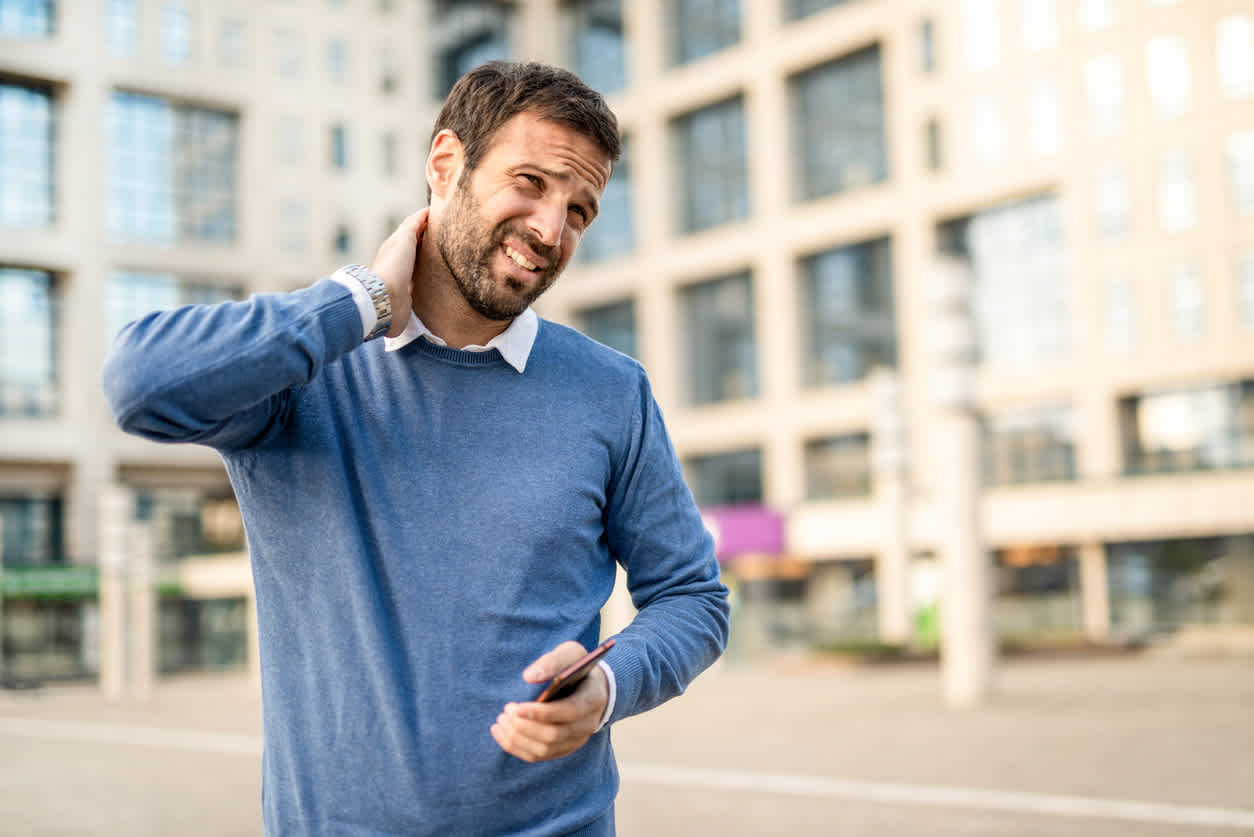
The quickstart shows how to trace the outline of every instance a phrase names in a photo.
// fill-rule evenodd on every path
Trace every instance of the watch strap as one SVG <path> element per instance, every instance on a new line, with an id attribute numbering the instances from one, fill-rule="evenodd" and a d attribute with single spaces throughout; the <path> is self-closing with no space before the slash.
<path id="1" fill-rule="evenodd" d="M 389 292 L 381 279 L 367 267 L 357 264 L 351 264 L 341 268 L 336 273 L 350 277 L 360 283 L 369 296 L 374 307 L 376 318 L 375 327 L 364 337 L 365 341 L 369 341 L 387 333 L 392 324 L 392 311 Z"/>

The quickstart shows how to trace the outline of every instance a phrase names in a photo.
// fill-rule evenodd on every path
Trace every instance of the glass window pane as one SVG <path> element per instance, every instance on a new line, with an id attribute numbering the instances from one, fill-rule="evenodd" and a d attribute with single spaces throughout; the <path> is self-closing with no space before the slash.
<path id="1" fill-rule="evenodd" d="M 784 0 L 787 20 L 799 20 L 827 9 L 847 3 L 853 0 Z"/>
<path id="2" fill-rule="evenodd" d="M 283 29 L 275 32 L 274 40 L 275 44 L 276 67 L 279 78 L 289 80 L 299 80 L 304 71 L 304 46 L 300 34 L 293 30 Z"/>
<path id="3" fill-rule="evenodd" d="M 224 66 L 235 67 L 243 66 L 247 60 L 247 28 L 243 20 L 229 18 L 222 21 L 219 36 L 219 60 Z"/>
<path id="4" fill-rule="evenodd" d="M 132 56 L 136 53 L 138 42 L 138 22 L 136 0 L 107 0 L 105 9 L 105 36 L 110 54 L 120 57 Z"/>
<path id="5" fill-rule="evenodd" d="M 1171 332 L 1176 341 L 1183 344 L 1195 343 L 1203 333 L 1205 316 L 1203 291 L 1199 271 L 1195 265 L 1186 262 L 1172 266 L 1168 279 L 1168 310 Z"/>
<path id="6" fill-rule="evenodd" d="M 688 360 L 688 403 L 697 405 L 733 400 L 755 398 L 758 394 L 758 383 L 752 277 L 747 272 L 693 284 L 681 290 L 681 308 L 684 319 Z"/>
<path id="7" fill-rule="evenodd" d="M 694 232 L 749 217 L 750 212 L 748 187 L 746 134 L 743 99 L 738 97 L 710 106 L 676 119 L 672 126 L 678 153 L 676 162 L 683 187 L 680 221 L 682 232 Z"/>
<path id="8" fill-rule="evenodd" d="M 1125 98 L 1123 67 L 1118 57 L 1112 54 L 1103 54 L 1088 60 L 1084 66 L 1084 84 L 1090 119 L 1096 137 L 1107 137 L 1116 135 L 1122 130 Z"/>
<path id="9" fill-rule="evenodd" d="M 762 480 L 762 452 L 757 449 L 744 450 L 689 458 L 685 464 L 685 472 L 696 502 L 701 506 L 711 506 L 759 503 L 763 501 Z"/>
<path id="10" fill-rule="evenodd" d="M 603 94 L 609 94 L 627 87 L 627 42 L 624 36 L 622 12 L 622 0 L 581 0 L 569 4 L 568 13 L 571 17 L 573 70 L 587 84 Z"/>
<path id="11" fill-rule="evenodd" d="M 329 40 L 326 46 L 326 65 L 328 78 L 332 81 L 338 83 L 343 83 L 348 80 L 349 72 L 349 48 L 347 42 L 339 37 Z"/>
<path id="12" fill-rule="evenodd" d="M 1070 340 L 1068 286 L 1061 217 L 1057 198 L 1051 195 L 998 206 L 943 225 L 941 232 L 947 250 L 969 261 L 973 272 L 972 305 L 981 363 L 1009 371 L 1026 371 L 1041 368 L 1068 353 Z"/>
<path id="13" fill-rule="evenodd" d="M 803 199 L 832 195 L 865 185 L 884 181 L 888 178 L 880 54 L 877 46 L 843 57 L 798 74 L 790 81 L 798 159 L 796 193 Z"/>
<path id="14" fill-rule="evenodd" d="M 804 325 L 803 348 L 803 381 L 808 387 L 859 381 L 878 366 L 895 367 L 897 360 L 893 290 L 891 241 L 883 238 L 863 243 L 831 249 L 806 258 L 800 263 L 803 282 L 801 321 Z"/>
<path id="15" fill-rule="evenodd" d="M 1063 135 L 1061 93 L 1056 82 L 1049 78 L 1036 78 L 1028 82 L 1025 99 L 1027 132 L 1027 146 L 1029 153 L 1038 156 L 1052 156 L 1062 152 Z"/>
<path id="16" fill-rule="evenodd" d="M 806 489 L 806 499 L 825 499 L 866 497 L 870 495 L 872 486 L 871 467 L 870 436 L 866 433 L 852 433 L 811 440 L 805 442 L 804 453 Z"/>
<path id="17" fill-rule="evenodd" d="M 670 62 L 671 66 L 689 63 L 733 45 L 740 41 L 740 0 L 670 0 Z"/>
<path id="18" fill-rule="evenodd" d="M 8 567 L 29 567 L 63 563 L 65 559 L 62 540 L 62 501 L 60 497 L 36 497 L 19 495 L 15 496 L 0 496 L 0 519 L 3 523 L 3 566 Z"/>
<path id="19" fill-rule="evenodd" d="M 1254 464 L 1254 386 L 1254 379 L 1183 388 L 1152 391 L 1123 399 L 1120 405 L 1121 428 L 1125 452 L 1125 471 L 1131 474 L 1246 467 Z"/>
<path id="20" fill-rule="evenodd" d="M 1254 131 L 1246 131 L 1229 136 L 1227 143 L 1228 169 L 1233 206 L 1238 215 L 1254 214 Z"/>
<path id="21" fill-rule="evenodd" d="M 1166 232 L 1181 232 L 1193 229 L 1197 221 L 1196 192 L 1192 161 L 1185 152 L 1171 152 L 1160 157 L 1158 171 L 1158 205 L 1160 224 Z"/>
<path id="22" fill-rule="evenodd" d="M 1103 317 L 1105 324 L 1105 340 L 1108 350 L 1116 354 L 1128 353 L 1135 348 L 1136 338 L 1136 315 L 1134 289 L 1132 283 L 1124 278 L 1107 282 L 1104 289 L 1103 310 Z"/>
<path id="23" fill-rule="evenodd" d="M 1072 409 L 1065 405 L 1018 410 L 989 416 L 984 424 L 983 441 L 984 475 L 988 485 L 1004 485 L 1076 479 L 1074 418 Z"/>
<path id="24" fill-rule="evenodd" d="M 962 0 L 961 9 L 962 44 L 964 65 L 969 69 L 975 71 L 987 70 L 997 66 L 1001 60 L 1000 19 L 999 0 Z"/>
<path id="25" fill-rule="evenodd" d="M 1216 23 L 1216 60 L 1222 92 L 1225 97 L 1236 100 L 1254 98 L 1254 15 L 1233 15 Z"/>
<path id="26" fill-rule="evenodd" d="M 972 157 L 978 166 L 986 168 L 1001 164 L 1006 158 L 1008 146 L 1007 129 L 1004 111 L 1000 100 L 992 94 L 977 94 L 971 98 L 970 109 L 970 137 Z"/>
<path id="27" fill-rule="evenodd" d="M 53 33 L 55 20 L 54 9 L 54 0 L 0 0 L 0 36 L 15 38 L 30 37 L 34 38 L 47 37 Z"/>
<path id="28" fill-rule="evenodd" d="M 1130 224 L 1131 200 L 1126 177 L 1120 167 L 1108 165 L 1098 169 L 1094 177 L 1095 195 L 1095 207 L 1099 237 L 1104 238 L 1116 238 L 1124 236 L 1128 231 Z"/>
<path id="29" fill-rule="evenodd" d="M 1059 37 L 1059 31 L 1057 7 L 1057 0 L 1019 0 L 1019 16 L 1021 39 L 1024 48 L 1029 51 L 1046 49 L 1056 45 Z"/>
<path id="30" fill-rule="evenodd" d="M 1191 107 L 1191 79 L 1186 48 L 1182 37 L 1171 36 L 1152 39 L 1145 47 L 1147 77 L 1153 115 L 1160 120 L 1175 119 L 1188 113 Z"/>
<path id="31" fill-rule="evenodd" d="M 638 358 L 636 319 L 634 300 L 629 299 L 614 303 L 582 310 L 577 317 L 579 329 L 585 334 L 595 340 L 626 355 Z"/>
<path id="32" fill-rule="evenodd" d="M 54 216 L 55 138 L 55 112 L 51 93 L 43 89 L 0 83 L 0 227 L 37 227 L 51 224 Z"/>
<path id="33" fill-rule="evenodd" d="M 1115 0 L 1079 0 L 1078 9 L 1078 21 L 1081 29 L 1091 32 L 1110 28 L 1114 26 L 1117 18 Z"/>
<path id="34" fill-rule="evenodd" d="M 167 0 L 162 10 L 161 25 L 161 50 L 164 63 L 171 66 L 181 66 L 187 64 L 191 57 L 191 23 L 190 12 L 186 4 L 180 0 Z"/>
<path id="35" fill-rule="evenodd" d="M 0 416 L 25 416 L 42 417 L 56 414 L 58 409 L 57 368 L 57 320 L 52 276 L 44 271 L 0 268 Z"/>
<path id="36" fill-rule="evenodd" d="M 1239 257 L 1237 265 L 1237 293 L 1241 324 L 1247 330 L 1254 331 L 1254 249 L 1244 253 Z"/>

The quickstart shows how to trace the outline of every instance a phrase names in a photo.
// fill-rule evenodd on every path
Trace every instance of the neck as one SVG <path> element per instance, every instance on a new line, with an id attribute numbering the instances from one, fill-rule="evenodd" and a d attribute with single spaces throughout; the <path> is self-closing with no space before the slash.
<path id="1" fill-rule="evenodd" d="M 470 307 L 458 288 L 441 255 L 432 234 L 427 234 L 421 243 L 413 281 L 412 296 L 413 311 L 426 327 L 453 348 L 463 348 L 469 345 L 485 345 L 509 326 L 512 321 L 499 321 L 486 318 Z"/>

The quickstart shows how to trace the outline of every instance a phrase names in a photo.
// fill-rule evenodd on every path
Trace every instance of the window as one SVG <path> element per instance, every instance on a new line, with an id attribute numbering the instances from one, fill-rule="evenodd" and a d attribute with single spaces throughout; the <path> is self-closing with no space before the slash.
<path id="1" fill-rule="evenodd" d="M 1052 406 L 992 415 L 985 421 L 983 429 L 984 478 L 987 485 L 1005 485 L 1067 480 L 1074 480 L 1076 476 L 1075 453 L 1075 433 L 1072 410 L 1065 406 Z"/>
<path id="2" fill-rule="evenodd" d="M 1238 260 L 1237 267 L 1237 291 L 1240 320 L 1246 330 L 1254 331 L 1254 249 L 1242 254 Z"/>
<path id="3" fill-rule="evenodd" d="M 817 13 L 826 9 L 841 5 L 851 0 L 785 0 L 785 12 L 787 21 L 799 20 Z"/>
<path id="4" fill-rule="evenodd" d="M 284 29 L 275 32 L 275 43 L 276 65 L 278 76 L 282 79 L 289 80 L 299 80 L 304 72 L 304 46 L 300 34 L 294 30 Z"/>
<path id="5" fill-rule="evenodd" d="M 961 11 L 962 43 L 964 66 L 973 71 L 982 71 L 990 69 L 998 65 L 1001 57 L 999 0 L 962 0 Z"/>
<path id="6" fill-rule="evenodd" d="M 624 36 L 622 9 L 622 0 L 580 0 L 567 6 L 572 32 L 572 61 L 574 72 L 590 86 L 605 95 L 624 89 L 627 85 L 627 42 Z"/>
<path id="7" fill-rule="evenodd" d="M 796 192 L 802 200 L 831 195 L 888 179 L 879 46 L 875 46 L 810 69 L 795 76 L 790 83 L 794 114 L 797 158 L 800 162 Z"/>
<path id="8" fill-rule="evenodd" d="M 1115 354 L 1126 354 L 1134 349 L 1136 342 L 1136 315 L 1134 289 L 1132 282 L 1125 279 L 1117 279 L 1106 282 L 1102 307 L 1105 326 L 1105 340 L 1108 351 Z"/>
<path id="9" fill-rule="evenodd" d="M 629 137 L 623 137 L 621 159 L 614 165 L 611 175 L 601 199 L 598 215 L 582 235 L 576 252 L 583 261 L 590 262 L 604 261 L 629 252 L 635 247 L 632 198 L 631 145 Z"/>
<path id="10" fill-rule="evenodd" d="M 1216 23 L 1216 60 L 1221 89 L 1225 97 L 1236 100 L 1254 98 L 1254 15 L 1233 15 Z"/>
<path id="11" fill-rule="evenodd" d="M 678 174 L 682 185 L 680 223 L 683 232 L 698 231 L 748 217 L 750 213 L 747 170 L 746 130 L 742 97 L 738 96 L 677 118 L 672 125 L 677 148 Z"/>
<path id="12" fill-rule="evenodd" d="M 689 458 L 686 463 L 685 471 L 696 502 L 701 507 L 755 503 L 761 503 L 763 498 L 762 483 L 762 454 L 758 448 Z"/>
<path id="13" fill-rule="evenodd" d="M 992 609 L 994 636 L 1016 639 L 1032 636 L 1080 636 L 1083 632 L 1083 609 L 1079 563 L 1076 550 L 1068 546 L 1052 545 L 1021 544 L 993 552 L 992 580 L 994 593 Z"/>
<path id="14" fill-rule="evenodd" d="M 1000 100 L 992 94 L 977 94 L 971 98 L 970 125 L 970 140 L 972 156 L 979 167 L 993 167 L 1004 162 L 1007 152 L 1007 129 L 1004 112 Z"/>
<path id="15" fill-rule="evenodd" d="M 1062 151 L 1063 135 L 1061 95 L 1057 83 L 1050 78 L 1035 78 L 1028 83 L 1026 93 L 1027 148 L 1030 154 L 1043 157 L 1057 155 Z"/>
<path id="16" fill-rule="evenodd" d="M 161 23 L 161 49 L 163 62 L 170 66 L 181 66 L 189 63 L 191 56 L 191 21 L 189 9 L 185 3 L 180 0 L 167 0 L 162 10 Z"/>
<path id="17" fill-rule="evenodd" d="M 918 56 L 920 72 L 926 75 L 934 73 L 938 66 L 934 21 L 930 18 L 926 18 L 918 23 L 917 32 Z"/>
<path id="18" fill-rule="evenodd" d="M 235 67 L 243 66 L 247 60 L 247 31 L 245 22 L 239 19 L 229 18 L 222 21 L 220 30 L 219 43 L 219 60 L 224 66 Z"/>
<path id="19" fill-rule="evenodd" d="M 20 416 L 41 417 L 55 415 L 58 409 L 57 366 L 57 320 L 52 277 L 48 272 L 0 267 L 0 417 Z"/>
<path id="20" fill-rule="evenodd" d="M 1247 131 L 1231 135 L 1227 141 L 1228 166 L 1233 205 L 1238 215 L 1254 214 L 1254 131 Z"/>
<path id="21" fill-rule="evenodd" d="M 208 282 L 185 281 L 169 274 L 132 271 L 115 271 L 110 278 L 106 295 L 105 306 L 107 342 L 111 342 L 120 330 L 129 323 L 153 311 L 168 310 L 191 304 L 209 304 L 245 298 L 243 288 Z"/>
<path id="22" fill-rule="evenodd" d="M 330 129 L 330 161 L 333 169 L 343 171 L 348 169 L 350 165 L 350 155 L 348 129 L 344 123 L 334 123 Z"/>
<path id="23" fill-rule="evenodd" d="M 382 172 L 384 176 L 396 176 L 399 171 L 399 148 L 398 139 L 395 133 L 389 132 L 383 135 L 381 139 Z"/>
<path id="24" fill-rule="evenodd" d="M 670 0 L 670 33 L 669 54 L 671 67 L 695 61 L 739 42 L 741 37 L 740 8 L 739 0 Z"/>
<path id="25" fill-rule="evenodd" d="M 1118 238 L 1127 234 L 1130 224 L 1131 202 L 1127 181 L 1122 170 L 1113 164 L 1099 167 L 1094 177 L 1097 231 L 1100 238 Z"/>
<path id="26" fill-rule="evenodd" d="M 21 567 L 40 566 L 65 563 L 62 539 L 62 502 L 60 497 L 27 496 L 0 496 L 0 520 L 3 524 L 3 565 L 7 567 Z"/>
<path id="27" fill-rule="evenodd" d="M 688 364 L 688 403 L 696 405 L 752 398 L 758 396 L 758 384 L 752 279 L 748 271 L 694 284 L 681 290 L 681 308 L 686 329 Z"/>
<path id="28" fill-rule="evenodd" d="M 887 237 L 863 243 L 831 249 L 805 258 L 800 264 L 803 283 L 801 321 L 803 325 L 803 383 L 808 386 L 820 386 L 861 380 L 877 366 L 896 367 L 896 340 L 894 310 L 891 242 Z"/>
<path id="29" fill-rule="evenodd" d="M 348 80 L 349 70 L 349 50 L 347 42 L 340 38 L 329 40 L 326 46 L 326 67 L 328 78 L 334 83 L 344 83 Z"/>
<path id="30" fill-rule="evenodd" d="M 627 299 L 615 303 L 586 309 L 579 312 L 577 319 L 579 328 L 584 334 L 605 345 L 631 357 L 638 357 L 636 320 L 634 299 Z"/>
<path id="31" fill-rule="evenodd" d="M 308 249 L 309 215 L 307 202 L 299 199 L 289 199 L 281 201 L 279 209 L 279 244 L 283 252 L 294 255 L 304 255 Z M 389 235 L 395 229 L 394 225 L 386 231 Z"/>
<path id="32" fill-rule="evenodd" d="M 1019 14 L 1021 42 L 1025 50 L 1034 51 L 1046 49 L 1058 45 L 1059 29 L 1057 7 L 1057 0 L 1019 0 Z"/>
<path id="33" fill-rule="evenodd" d="M 282 116 L 278 124 L 278 143 L 280 159 L 284 162 L 293 163 L 302 161 L 305 156 L 305 132 L 303 120 L 298 116 Z"/>
<path id="34" fill-rule="evenodd" d="M 398 91 L 400 82 L 400 72 L 395 51 L 390 48 L 381 48 L 378 53 L 380 70 L 379 79 L 379 90 L 384 95 L 393 95 Z"/>
<path id="35" fill-rule="evenodd" d="M 1160 224 L 1165 231 L 1174 233 L 1194 229 L 1197 219 L 1196 196 L 1192 161 L 1186 153 L 1177 151 L 1162 155 L 1159 160 L 1158 173 L 1158 204 Z"/>
<path id="36" fill-rule="evenodd" d="M 1189 263 L 1178 263 L 1171 268 L 1168 279 L 1168 313 L 1172 335 L 1178 343 L 1185 344 L 1196 342 L 1203 333 L 1205 316 L 1203 291 L 1197 266 Z"/>
<path id="37" fill-rule="evenodd" d="M 1081 29 L 1091 32 L 1099 31 L 1113 27 L 1116 21 L 1116 11 L 1115 0 L 1080 0 L 1078 7 L 1078 21 Z"/>
<path id="38" fill-rule="evenodd" d="M 132 56 L 136 52 L 139 38 L 136 0 L 107 0 L 105 25 L 107 45 L 110 53 L 115 56 L 122 57 Z"/>
<path id="39" fill-rule="evenodd" d="M 37 227 L 51 224 L 54 216 L 55 184 L 55 122 L 53 102 L 50 91 L 40 88 L 0 83 L 0 227 Z"/>
<path id="40" fill-rule="evenodd" d="M 1117 135 L 1122 130 L 1125 99 L 1123 68 L 1119 58 L 1112 54 L 1104 54 L 1088 60 L 1084 66 L 1084 86 L 1091 123 L 1096 137 L 1107 137 Z"/>
<path id="41" fill-rule="evenodd" d="M 0 36 L 9 37 L 46 37 L 54 32 L 54 7 L 53 0 L 0 0 Z"/>
<path id="42" fill-rule="evenodd" d="M 116 239 L 166 245 L 185 240 L 228 242 L 236 237 L 237 170 L 239 157 L 238 118 L 232 113 L 175 104 L 153 96 L 117 91 L 112 94 L 108 114 L 107 228 Z"/>
<path id="43" fill-rule="evenodd" d="M 180 559 L 191 556 L 238 551 L 244 548 L 244 528 L 237 502 L 228 489 L 207 493 L 202 489 L 167 487 L 138 490 L 135 495 L 135 518 L 152 526 L 154 530 L 158 560 Z"/>
<path id="44" fill-rule="evenodd" d="M 1125 473 L 1134 474 L 1246 467 L 1254 466 L 1254 379 L 1154 391 L 1122 399 L 1120 405 L 1120 419 L 1125 461 Z"/>
<path id="45" fill-rule="evenodd" d="M 435 95 L 439 99 L 445 97 L 456 81 L 468 71 L 488 61 L 509 59 L 509 33 L 514 7 L 503 2 L 480 2 L 474 3 L 438 2 L 433 4 L 435 13 L 435 70 L 433 77 L 436 83 Z"/>
<path id="46" fill-rule="evenodd" d="M 938 118 L 934 117 L 927 120 L 925 127 L 926 164 L 928 171 L 939 172 L 943 166 L 942 126 Z"/>
<path id="47" fill-rule="evenodd" d="M 1152 113 L 1158 120 L 1169 120 L 1178 118 L 1188 113 L 1191 107 L 1190 94 L 1191 79 L 1186 48 L 1182 38 L 1173 36 L 1153 39 L 1145 47 L 1148 80 Z"/>
<path id="48" fill-rule="evenodd" d="M 1114 543 L 1106 546 L 1108 584 L 1112 626 L 1124 636 L 1162 634 L 1176 626 L 1248 621 L 1245 615 L 1254 604 L 1245 581 L 1254 571 L 1253 543 L 1249 534 L 1232 536 Z"/>
<path id="49" fill-rule="evenodd" d="M 861 432 L 808 440 L 804 447 L 806 498 L 812 500 L 866 497 L 870 495 L 872 486 L 870 442 L 869 433 Z"/>
<path id="50" fill-rule="evenodd" d="M 1005 370 L 1024 371 L 1046 367 L 1052 360 L 1065 356 L 1069 347 L 1068 279 L 1058 199 L 1051 195 L 1001 205 L 943 225 L 940 231 L 945 250 L 969 261 L 974 276 L 971 301 L 982 364 Z"/>

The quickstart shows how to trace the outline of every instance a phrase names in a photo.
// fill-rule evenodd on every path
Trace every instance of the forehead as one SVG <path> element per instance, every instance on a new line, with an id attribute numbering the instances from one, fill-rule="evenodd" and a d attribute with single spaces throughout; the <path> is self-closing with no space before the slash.
<path id="1" fill-rule="evenodd" d="M 600 194 L 607 184 L 612 167 L 610 158 L 595 141 L 576 130 L 558 122 L 541 118 L 530 111 L 513 116 L 499 128 L 482 162 L 502 167 L 532 165 L 580 180 Z"/>

